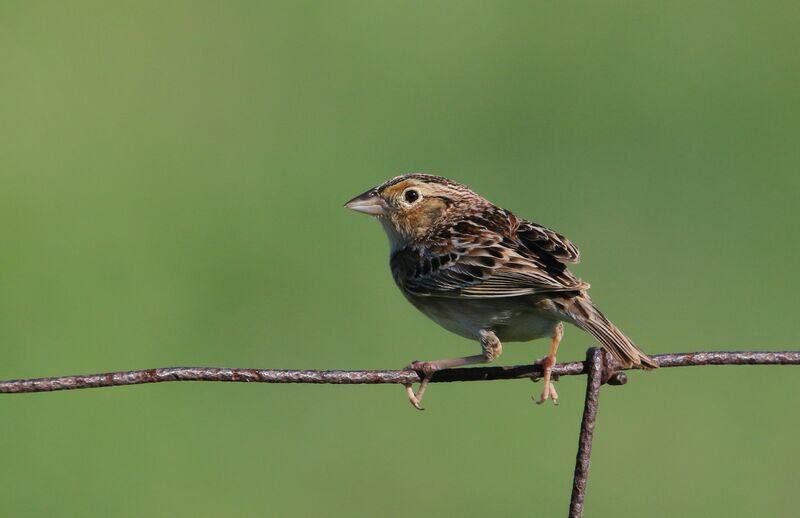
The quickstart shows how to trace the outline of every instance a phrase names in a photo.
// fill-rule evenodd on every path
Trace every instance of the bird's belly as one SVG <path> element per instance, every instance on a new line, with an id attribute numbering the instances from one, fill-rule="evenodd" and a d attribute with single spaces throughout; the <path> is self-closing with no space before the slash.
<path id="1" fill-rule="evenodd" d="M 479 339 L 481 330 L 492 329 L 501 341 L 527 341 L 552 336 L 559 320 L 544 301 L 528 297 L 488 298 L 483 299 L 471 298 L 453 298 L 412 296 L 411 303 L 427 316 L 449 331 L 467 338 Z"/>

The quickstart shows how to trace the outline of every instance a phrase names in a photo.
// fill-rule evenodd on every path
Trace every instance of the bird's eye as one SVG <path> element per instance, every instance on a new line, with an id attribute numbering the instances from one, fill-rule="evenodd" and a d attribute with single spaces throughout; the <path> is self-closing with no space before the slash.
<path id="1" fill-rule="evenodd" d="M 413 189 L 408 189 L 410 190 L 406 190 L 404 194 L 404 198 L 407 203 L 413 203 L 418 200 L 420 196 L 419 192 Z"/>

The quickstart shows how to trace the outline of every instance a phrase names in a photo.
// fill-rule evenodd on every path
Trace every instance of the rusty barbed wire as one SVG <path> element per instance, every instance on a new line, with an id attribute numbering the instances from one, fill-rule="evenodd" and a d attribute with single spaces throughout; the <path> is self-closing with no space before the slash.
<path id="1" fill-rule="evenodd" d="M 420 376 L 413 370 L 376 370 L 354 371 L 332 370 L 297 370 L 205 367 L 170 367 L 152 369 L 26 379 L 16 379 L 0 381 L 0 393 L 20 393 L 43 392 L 183 381 L 286 383 L 341 384 L 404 384 L 420 382 Z M 709 365 L 779 365 L 800 364 L 800 351 L 768 352 L 702 352 L 667 354 L 654 356 L 662 368 Z M 448 369 L 437 372 L 432 379 L 431 383 L 518 379 L 542 376 L 541 365 L 516 365 L 452 369 Z M 587 362 L 571 362 L 554 365 L 552 373 L 555 377 L 587 374 Z M 606 372 L 613 372 L 627 370 L 619 368 L 609 357 Z M 617 383 L 612 379 L 610 384 L 622 384 L 617 377 Z"/>

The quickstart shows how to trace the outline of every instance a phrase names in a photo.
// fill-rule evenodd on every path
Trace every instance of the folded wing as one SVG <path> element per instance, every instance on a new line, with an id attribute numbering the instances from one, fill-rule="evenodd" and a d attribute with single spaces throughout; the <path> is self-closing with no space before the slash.
<path id="1" fill-rule="evenodd" d="M 518 296 L 554 292 L 577 291 L 586 289 L 590 286 L 572 275 L 566 268 L 566 263 L 576 263 L 579 259 L 579 250 L 564 237 L 540 225 L 517 218 L 503 210 L 500 215 L 490 221 L 474 219 L 452 225 L 435 246 L 424 248 L 407 247 L 392 256 L 392 267 L 396 281 L 410 293 L 421 296 L 485 298 Z"/>

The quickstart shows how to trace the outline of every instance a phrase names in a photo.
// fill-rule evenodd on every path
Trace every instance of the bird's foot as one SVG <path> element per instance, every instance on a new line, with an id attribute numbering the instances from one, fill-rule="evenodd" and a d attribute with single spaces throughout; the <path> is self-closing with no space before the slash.
<path id="1" fill-rule="evenodd" d="M 559 405 L 559 397 L 554 384 L 552 381 L 546 383 L 543 391 L 541 394 L 539 399 L 537 401 L 532 395 L 531 397 L 535 402 L 538 406 L 544 403 L 549 399 L 552 399 L 554 405 Z"/>
<path id="2" fill-rule="evenodd" d="M 543 375 L 530 377 L 533 382 L 537 382 L 541 379 L 544 379 L 544 387 L 539 399 L 537 401 L 534 396 L 530 397 L 539 405 L 545 403 L 548 399 L 552 399 L 554 405 L 559 405 L 559 397 L 553 382 L 558 381 L 558 375 L 551 375 L 551 370 L 555 362 L 555 357 L 551 356 L 547 356 L 534 362 L 535 365 L 543 365 Z"/>
<path id="3" fill-rule="evenodd" d="M 411 384 L 404 385 L 410 403 L 418 410 L 425 410 L 421 405 L 424 394 L 429 382 L 433 375 L 438 369 L 436 365 L 432 362 L 426 362 L 414 361 L 404 368 L 407 370 L 412 370 L 422 374 L 422 380 L 416 393 L 415 393 Z"/>

